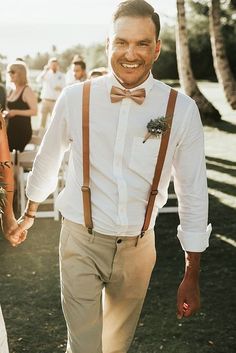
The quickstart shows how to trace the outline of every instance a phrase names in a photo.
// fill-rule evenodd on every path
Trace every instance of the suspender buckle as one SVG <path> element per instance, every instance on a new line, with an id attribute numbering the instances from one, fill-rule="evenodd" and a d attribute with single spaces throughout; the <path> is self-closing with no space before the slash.
<path id="1" fill-rule="evenodd" d="M 86 192 L 90 191 L 90 188 L 87 186 L 82 186 L 81 189 L 82 192 Z"/>

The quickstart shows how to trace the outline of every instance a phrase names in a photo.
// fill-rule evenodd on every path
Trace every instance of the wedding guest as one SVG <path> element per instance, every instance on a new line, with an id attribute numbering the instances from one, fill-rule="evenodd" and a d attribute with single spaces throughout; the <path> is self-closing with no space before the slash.
<path id="1" fill-rule="evenodd" d="M 87 78 L 86 65 L 85 61 L 80 58 L 77 56 L 76 55 L 73 59 L 71 66 L 66 75 L 66 79 L 67 85 L 69 85 L 71 84 L 85 81 Z"/>
<path id="2" fill-rule="evenodd" d="M 21 152 L 24 151 L 25 146 L 30 142 L 32 136 L 32 132 L 31 117 L 37 115 L 37 99 L 36 95 L 30 86 L 28 82 L 27 73 L 27 69 L 26 64 L 22 61 L 19 60 L 9 65 L 7 70 L 10 77 L 10 80 L 13 85 L 13 87 L 7 97 L 7 102 L 6 106 L 7 110 L 5 113 L 7 120 L 7 131 L 9 146 L 10 151 L 17 150 Z"/>
<path id="3" fill-rule="evenodd" d="M 102 76 L 108 73 L 108 69 L 107 69 L 104 67 L 99 67 L 92 69 L 89 73 L 88 77 L 90 78 L 88 79 L 91 79 Z"/>
<path id="4" fill-rule="evenodd" d="M 5 86 L 2 81 L 2 76 L 0 71 L 0 111 L 3 110 L 7 109 L 6 108 L 6 90 Z"/>
<path id="5" fill-rule="evenodd" d="M 36 80 L 37 82 L 42 84 L 42 88 L 40 96 L 42 100 L 41 105 L 41 128 L 44 129 L 46 128 L 53 109 L 56 101 L 62 90 L 65 86 L 65 75 L 59 69 L 59 63 L 56 57 L 53 57 L 48 60 L 48 64 L 44 68 L 44 69 L 38 76 Z"/>

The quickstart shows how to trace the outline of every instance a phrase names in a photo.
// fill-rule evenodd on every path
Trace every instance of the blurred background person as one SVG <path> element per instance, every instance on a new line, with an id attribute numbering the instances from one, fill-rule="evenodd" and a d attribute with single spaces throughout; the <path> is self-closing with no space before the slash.
<path id="1" fill-rule="evenodd" d="M 5 116 L 7 119 L 7 133 L 10 151 L 17 150 L 21 152 L 23 151 L 26 145 L 30 142 L 32 135 L 31 116 L 37 115 L 37 98 L 31 87 L 29 86 L 27 76 L 27 69 L 26 64 L 22 61 L 16 61 L 9 65 L 7 70 L 10 77 L 10 80 L 13 85 L 12 89 L 9 93 L 7 97 Z"/>
<path id="2" fill-rule="evenodd" d="M 88 78 L 91 79 L 102 76 L 108 73 L 108 69 L 104 67 L 99 67 L 92 69 L 89 73 Z"/>
<path id="3" fill-rule="evenodd" d="M 7 109 L 6 108 L 6 90 L 5 86 L 2 81 L 2 76 L 0 71 L 0 111 L 3 110 Z"/>
<path id="4" fill-rule="evenodd" d="M 81 60 L 73 63 L 73 68 L 72 66 L 74 77 L 74 83 L 78 82 L 82 82 L 86 80 L 87 78 L 86 67 L 86 63 L 82 60 Z"/>
<path id="5" fill-rule="evenodd" d="M 87 79 L 86 64 L 84 60 L 77 54 L 73 56 L 73 58 L 70 66 L 66 74 L 66 84 L 69 85 L 70 85 L 77 82 L 82 82 L 86 80 Z"/>
<path id="6" fill-rule="evenodd" d="M 47 126 L 49 116 L 50 117 L 56 101 L 62 90 L 66 85 L 64 73 L 60 72 L 59 65 L 58 61 L 56 57 L 49 58 L 48 65 L 45 66 L 43 71 L 39 75 L 36 80 L 39 83 L 41 83 L 42 87 L 40 98 L 42 99 L 41 106 L 41 129 L 45 129 Z"/>

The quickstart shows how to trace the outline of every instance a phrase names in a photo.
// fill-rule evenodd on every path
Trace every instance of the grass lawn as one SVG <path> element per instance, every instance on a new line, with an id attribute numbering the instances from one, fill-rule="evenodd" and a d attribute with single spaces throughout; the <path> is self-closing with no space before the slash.
<path id="1" fill-rule="evenodd" d="M 205 127 L 206 154 L 210 200 L 210 220 L 214 227 L 209 248 L 202 256 L 201 284 L 202 306 L 200 312 L 194 317 L 186 320 L 178 321 L 175 314 L 176 308 L 176 290 L 182 276 L 184 267 L 183 254 L 176 236 L 176 228 L 178 224 L 178 215 L 161 213 L 157 219 L 156 230 L 158 257 L 135 338 L 129 353 L 232 353 L 236 352 L 235 302 L 236 292 L 236 277 L 233 270 L 235 266 L 236 244 L 236 140 L 234 135 L 236 131 L 236 115 L 226 103 L 221 89 L 218 84 L 202 82 L 200 88 L 222 113 L 223 119 L 218 128 Z M 27 241 L 23 245 L 15 249 L 0 237 L 0 298 L 8 332 L 10 353 L 65 353 L 66 337 L 66 330 L 60 303 L 58 256 L 58 244 L 60 223 L 49 219 L 37 219 Z"/>

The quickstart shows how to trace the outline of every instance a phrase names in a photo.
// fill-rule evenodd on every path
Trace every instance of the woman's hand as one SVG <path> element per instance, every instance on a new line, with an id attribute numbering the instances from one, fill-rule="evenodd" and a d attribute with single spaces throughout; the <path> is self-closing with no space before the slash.
<path id="1" fill-rule="evenodd" d="M 14 110 L 9 110 L 7 116 L 5 117 L 9 118 L 12 118 L 16 116 L 17 114 L 17 110 L 16 110 L 12 109 Z"/>

